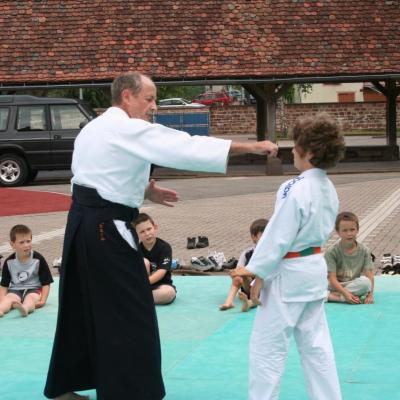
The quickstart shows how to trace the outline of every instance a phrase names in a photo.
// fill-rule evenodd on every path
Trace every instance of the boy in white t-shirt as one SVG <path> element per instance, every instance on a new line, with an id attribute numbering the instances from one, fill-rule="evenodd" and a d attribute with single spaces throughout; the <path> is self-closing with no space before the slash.
<path id="1" fill-rule="evenodd" d="M 242 311 L 245 312 L 252 308 L 256 307 L 259 303 L 250 298 L 250 291 L 251 285 L 255 285 L 262 284 L 261 280 L 258 282 L 251 277 L 245 276 L 247 277 L 232 277 L 232 283 L 227 296 L 223 304 L 219 307 L 221 311 L 224 311 L 234 307 L 233 300 L 239 292 L 239 297 L 242 303 Z M 253 244 L 252 246 L 244 250 L 241 254 L 238 261 L 238 266 L 246 266 L 250 260 L 256 245 L 267 225 L 268 221 L 267 219 L 257 219 L 250 225 L 250 233 Z"/>

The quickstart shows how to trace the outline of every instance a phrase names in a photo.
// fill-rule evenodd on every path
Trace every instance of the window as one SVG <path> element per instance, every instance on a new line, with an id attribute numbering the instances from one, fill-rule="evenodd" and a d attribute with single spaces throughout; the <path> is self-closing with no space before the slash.
<path id="1" fill-rule="evenodd" d="M 343 102 L 355 102 L 355 93 L 353 92 L 341 92 L 343 93 L 338 93 L 338 102 L 342 103 Z"/>
<path id="2" fill-rule="evenodd" d="M 55 130 L 76 129 L 80 129 L 82 123 L 87 123 L 88 119 L 79 108 L 75 105 L 51 105 L 50 108 L 51 121 L 52 129 Z"/>
<path id="3" fill-rule="evenodd" d="M 17 127 L 17 131 L 27 131 L 46 130 L 45 114 L 45 110 L 44 106 L 18 106 Z"/>
<path id="4" fill-rule="evenodd" d="M 9 110 L 10 109 L 2 107 L 4 108 L 0 108 L 0 131 L 5 131 L 7 128 L 8 118 L 9 114 Z"/>

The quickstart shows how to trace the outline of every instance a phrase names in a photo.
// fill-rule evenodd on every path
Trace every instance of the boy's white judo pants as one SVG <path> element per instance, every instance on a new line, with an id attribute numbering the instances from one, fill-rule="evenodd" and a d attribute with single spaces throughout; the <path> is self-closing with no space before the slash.
<path id="1" fill-rule="evenodd" d="M 275 400 L 279 398 L 280 381 L 283 374 L 291 336 L 294 335 L 300 356 L 306 383 L 307 392 L 310 400 L 342 400 L 333 351 L 324 308 L 323 299 L 309 302 L 282 302 L 281 297 L 279 279 L 274 279 L 271 283 L 266 285 L 261 293 L 262 306 L 258 307 L 251 336 L 250 349 L 250 363 L 249 400 Z"/>

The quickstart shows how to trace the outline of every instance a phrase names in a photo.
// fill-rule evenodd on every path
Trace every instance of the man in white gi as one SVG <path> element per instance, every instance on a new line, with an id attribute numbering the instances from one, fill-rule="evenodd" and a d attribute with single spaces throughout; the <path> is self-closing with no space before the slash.
<path id="1" fill-rule="evenodd" d="M 73 201 L 67 223 L 60 275 L 60 304 L 55 338 L 45 391 L 46 397 L 67 400 L 87 398 L 73 392 L 95 388 L 98 400 L 134 399 L 161 400 L 165 393 L 161 372 L 161 355 L 157 321 L 151 289 L 141 254 L 138 250 L 136 232 L 130 229 L 130 223 L 137 215 L 144 198 L 169 206 L 179 198 L 176 192 L 158 187 L 149 177 L 151 164 L 186 170 L 225 172 L 229 153 L 277 154 L 277 146 L 270 142 L 236 143 L 222 139 L 194 136 L 150 122 L 156 109 L 156 87 L 150 78 L 138 73 L 131 72 L 117 76 L 112 85 L 112 106 L 103 114 L 86 125 L 76 139 L 72 165 Z"/>
<path id="2" fill-rule="evenodd" d="M 334 186 L 328 178 L 325 169 L 334 166 L 343 153 L 344 143 L 336 124 L 323 114 L 311 119 L 298 121 L 294 128 L 294 165 L 302 173 L 295 178 L 284 183 L 278 190 L 274 213 L 255 249 L 249 264 L 232 271 L 233 276 L 255 276 L 265 280 L 260 295 L 261 304 L 257 310 L 250 342 L 250 367 L 249 400 L 278 400 L 280 380 L 284 370 L 290 339 L 293 333 L 300 354 L 309 400 L 340 400 L 341 396 L 332 346 L 324 309 L 324 300 L 327 294 L 327 267 L 320 248 L 327 240 L 333 229 L 338 207 L 338 199 Z M 257 302 L 259 293 L 252 293 L 251 297 Z"/>

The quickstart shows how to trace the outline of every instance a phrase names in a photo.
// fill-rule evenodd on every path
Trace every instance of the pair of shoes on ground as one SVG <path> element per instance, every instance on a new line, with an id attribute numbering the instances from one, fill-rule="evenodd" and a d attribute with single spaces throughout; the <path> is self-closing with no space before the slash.
<path id="1" fill-rule="evenodd" d="M 191 264 L 192 268 L 198 271 L 206 272 L 209 271 L 213 270 L 215 266 L 214 262 L 209 259 L 202 256 L 198 257 L 192 257 L 191 260 Z"/>
<path id="2" fill-rule="evenodd" d="M 233 257 L 226 261 L 224 256 L 222 252 L 216 252 L 210 253 L 207 258 L 201 256 L 199 257 L 191 257 L 191 265 L 193 269 L 200 271 L 216 271 L 218 272 L 224 269 L 234 269 L 237 265 L 237 260 Z"/>
<path id="3" fill-rule="evenodd" d="M 382 274 L 390 274 L 388 275 L 400 274 L 400 255 L 393 255 L 393 256 L 389 253 L 384 253 L 381 259 Z"/>
<path id="4" fill-rule="evenodd" d="M 188 237 L 187 240 L 187 249 L 202 248 L 208 247 L 209 245 L 209 241 L 207 237 L 205 236 L 198 236 L 197 240 L 197 242 L 195 237 Z"/>

